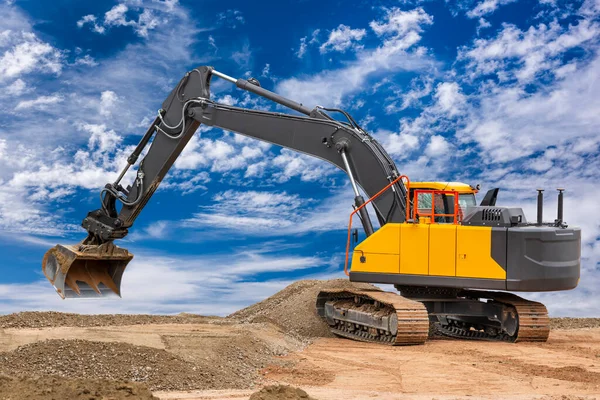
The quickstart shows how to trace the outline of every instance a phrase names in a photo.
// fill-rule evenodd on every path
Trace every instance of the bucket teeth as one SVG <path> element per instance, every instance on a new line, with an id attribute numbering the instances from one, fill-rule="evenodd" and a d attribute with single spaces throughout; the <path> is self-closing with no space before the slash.
<path id="1" fill-rule="evenodd" d="M 96 293 L 100 295 L 102 293 L 98 287 L 99 280 L 96 271 L 91 270 L 95 272 L 93 274 L 88 267 L 88 262 L 86 261 L 83 265 L 77 266 L 72 267 L 68 272 L 65 279 L 65 283 L 79 295 L 81 294 L 80 289 L 76 282 L 79 281 L 88 284 Z M 115 291 L 116 295 L 118 293 Z"/>
<path id="2" fill-rule="evenodd" d="M 68 274 L 65 278 L 65 284 L 74 291 L 77 295 L 81 295 L 80 289 L 76 282 L 76 280 L 72 274 Z"/>

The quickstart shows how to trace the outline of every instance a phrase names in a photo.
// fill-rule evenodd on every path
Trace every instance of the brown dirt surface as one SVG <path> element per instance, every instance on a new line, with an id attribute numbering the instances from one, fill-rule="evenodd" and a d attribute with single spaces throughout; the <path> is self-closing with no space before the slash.
<path id="1" fill-rule="evenodd" d="M 504 343 L 450 340 L 433 340 L 419 346 L 384 346 L 332 337 L 325 322 L 316 314 L 315 301 L 319 290 L 346 288 L 373 288 L 367 284 L 354 284 L 342 279 L 329 281 L 299 281 L 263 301 L 223 318 L 184 314 L 171 316 L 131 315 L 86 315 L 35 312 L 21 313 L 0 317 L 0 374 L 10 374 L 14 378 L 0 377 L 0 400 L 6 400 L 5 393 L 26 396 L 8 398 L 19 400 L 47 394 L 57 399 L 96 399 L 152 398 L 145 397 L 144 386 L 162 400 L 247 400 L 259 386 L 276 385 L 274 389 L 258 392 L 267 397 L 251 397 L 262 400 L 278 399 L 287 394 L 298 395 L 297 386 L 319 400 L 362 400 L 366 398 L 408 400 L 451 400 L 473 398 L 495 400 L 588 400 L 600 398 L 600 319 L 574 318 L 551 318 L 552 329 L 548 343 Z M 282 385 L 292 385 L 291 391 L 276 388 Z M 63 389 L 59 382 L 67 382 Z M 96 383 L 105 378 L 107 383 Z"/>
<path id="2" fill-rule="evenodd" d="M 144 382 L 151 390 L 181 390 L 204 389 L 242 388 L 250 387 L 257 377 L 257 371 L 273 360 L 273 351 L 250 337 L 241 336 L 239 340 L 223 340 L 209 347 L 207 341 L 199 344 L 210 348 L 204 350 L 200 356 L 188 343 L 175 336 L 165 336 L 169 351 L 124 343 L 111 343 L 80 340 L 46 340 L 21 346 L 12 351 L 0 353 L 0 372 L 8 374 L 50 376 L 87 379 L 94 378 L 122 381 Z"/>
<path id="3" fill-rule="evenodd" d="M 54 399 L 85 400 L 101 400 L 105 399 L 118 400 L 132 399 L 139 400 L 158 400 L 146 386 L 137 383 L 112 381 L 93 379 L 68 379 L 52 377 L 11 377 L 4 375 L 0 375 L 0 400 L 45 400 Z"/>
<path id="4" fill-rule="evenodd" d="M 302 339 L 312 339 L 322 337 L 334 337 L 330 332 L 328 326 L 316 313 L 315 304 L 318 294 L 321 290 L 353 288 L 362 289 L 378 289 L 371 284 L 353 283 L 345 279 L 324 280 L 305 280 L 295 282 L 267 299 L 236 312 L 227 317 L 244 322 L 271 322 L 280 328 L 286 333 Z"/>
<path id="5" fill-rule="evenodd" d="M 600 318 L 572 318 L 565 317 L 561 318 L 550 318 L 551 325 L 551 329 L 571 329 L 592 328 L 596 328 L 600 327 Z"/>
<path id="6" fill-rule="evenodd" d="M 209 317 L 185 313 L 170 316 L 168 315 L 135 315 L 113 314 L 85 315 L 71 313 L 49 312 L 22 312 L 0 316 L 0 328 L 33 328 L 56 327 L 88 327 L 111 326 L 139 325 L 154 324 L 192 324 L 217 322 L 223 318 L 216 317 Z"/>
<path id="7" fill-rule="evenodd" d="M 122 381 L 144 382 L 153 390 L 208 388 L 215 388 L 217 380 L 213 373 L 201 371 L 193 365 L 166 351 L 122 343 L 107 343 L 82 340 L 48 340 L 22 346 L 13 351 L 0 354 L 0 371 L 7 374 L 51 376 L 88 379 L 93 378 Z"/>
<path id="8" fill-rule="evenodd" d="M 317 400 L 311 397 L 302 389 L 284 385 L 271 385 L 263 388 L 259 391 L 251 395 L 249 400 Z"/>

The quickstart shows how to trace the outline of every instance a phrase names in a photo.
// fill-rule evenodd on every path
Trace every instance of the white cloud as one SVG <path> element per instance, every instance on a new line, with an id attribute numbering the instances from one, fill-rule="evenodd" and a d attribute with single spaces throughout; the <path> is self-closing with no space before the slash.
<path id="1" fill-rule="evenodd" d="M 216 99 L 215 101 L 220 104 L 231 105 L 229 106 L 234 106 L 238 103 L 238 99 L 234 97 L 229 94 L 227 94 L 223 96 Z"/>
<path id="2" fill-rule="evenodd" d="M 204 224 L 222 229 L 240 230 L 258 233 L 266 229 L 277 234 L 278 229 L 289 227 L 294 224 L 295 215 L 299 209 L 311 203 L 313 199 L 302 199 L 297 195 L 291 195 L 285 192 L 266 192 L 250 191 L 242 192 L 230 190 L 216 194 L 213 198 L 214 205 L 201 207 L 203 211 L 195 215 L 194 222 L 200 221 Z"/>
<path id="3" fill-rule="evenodd" d="M 418 8 L 408 11 L 404 11 L 398 8 L 393 8 L 386 10 L 385 21 L 374 21 L 370 22 L 371 29 L 379 36 L 388 35 L 399 36 L 403 36 L 413 32 L 423 32 L 423 25 L 431 25 L 433 22 L 433 17 L 425 12 L 422 8 Z"/>
<path id="4" fill-rule="evenodd" d="M 77 226 L 66 223 L 60 220 L 60 216 L 54 206 L 49 208 L 47 200 L 42 202 L 27 197 L 32 195 L 24 188 L 20 188 L 0 182 L 0 236 L 5 243 L 11 240 L 15 240 L 15 234 L 19 234 L 17 241 L 26 240 L 19 235 L 36 235 L 30 238 L 34 239 L 38 236 L 60 236 L 69 231 L 73 232 L 78 230 Z"/>
<path id="5" fill-rule="evenodd" d="M 91 134 L 88 143 L 88 148 L 91 150 L 96 150 L 102 153 L 113 153 L 117 148 L 117 146 L 123 139 L 112 130 L 108 130 L 104 124 L 100 125 L 90 124 L 84 124 L 80 127 Z"/>
<path id="6" fill-rule="evenodd" d="M 199 138 L 196 134 L 190 141 L 176 162 L 175 167 L 179 169 L 190 169 L 207 168 L 212 172 L 222 174 L 235 170 L 244 170 L 256 161 L 261 160 L 265 154 L 265 150 L 270 146 L 255 140 L 251 140 L 249 144 L 240 145 L 226 136 L 220 139 Z"/>
<path id="7" fill-rule="evenodd" d="M 0 314 L 29 310 L 51 310 L 82 313 L 148 313 L 175 314 L 183 312 L 224 316 L 267 297 L 282 289 L 292 282 L 286 273 L 303 271 L 317 278 L 331 274 L 330 260 L 317 257 L 306 257 L 289 254 L 276 253 L 265 249 L 270 244 L 260 247 L 255 247 L 223 255 L 183 257 L 174 257 L 135 251 L 136 255 L 124 275 L 121 289 L 123 298 L 106 298 L 101 301 L 80 299 L 61 300 L 44 278 L 28 284 L 0 284 Z M 275 276 L 259 283 L 255 278 L 264 272 Z M 214 306 L 217 297 L 219 305 L 217 313 Z M 272 243 L 271 248 L 278 248 L 277 243 Z M 314 270 L 320 269 L 318 276 Z"/>
<path id="8" fill-rule="evenodd" d="M 131 25 L 134 21 L 127 21 L 125 15 L 127 11 L 129 11 L 128 7 L 124 4 L 118 4 L 114 6 L 104 14 L 104 23 L 108 25 L 120 26 L 124 26 Z"/>
<path id="9" fill-rule="evenodd" d="M 140 36 L 146 38 L 148 37 L 148 31 L 155 28 L 160 25 L 160 20 L 156 16 L 153 11 L 149 10 L 150 9 L 145 9 L 139 16 L 138 20 L 134 28 L 135 32 Z"/>
<path id="10" fill-rule="evenodd" d="M 245 23 L 245 19 L 241 11 L 234 9 L 229 9 L 224 12 L 219 13 L 217 16 L 218 20 L 223 24 L 225 24 L 230 27 L 235 29 L 238 25 L 242 25 Z"/>
<path id="11" fill-rule="evenodd" d="M 337 168 L 330 164 L 316 158 L 287 149 L 282 149 L 280 153 L 272 161 L 272 165 L 278 168 L 272 176 L 275 181 L 279 183 L 286 182 L 295 177 L 299 177 L 303 182 L 317 181 L 321 180 L 337 172 Z"/>
<path id="12" fill-rule="evenodd" d="M 396 159 L 401 159 L 408 158 L 413 150 L 417 149 L 420 141 L 418 137 L 414 135 L 405 133 L 396 133 L 385 130 L 379 130 L 373 134 L 381 143 L 388 153 Z"/>
<path id="13" fill-rule="evenodd" d="M 310 198 L 302 198 L 296 195 L 285 192 L 257 191 L 237 191 L 231 190 L 217 194 L 213 198 L 213 204 L 201 207 L 201 211 L 194 214 L 192 218 L 181 221 L 179 227 L 190 229 L 200 229 L 204 232 L 208 228 L 213 235 L 226 234 L 230 237 L 238 235 L 245 236 L 251 235 L 263 237 L 312 234 L 319 232 L 347 229 L 348 218 L 352 210 L 352 202 L 353 196 L 350 188 L 345 187 L 319 202 Z"/>
<path id="14" fill-rule="evenodd" d="M 186 195 L 196 192 L 200 190 L 205 191 L 209 191 L 205 184 L 211 181 L 210 173 L 206 171 L 182 170 L 175 169 L 170 171 L 165 180 L 161 183 L 160 190 L 170 189 L 175 190 L 177 194 Z"/>
<path id="15" fill-rule="evenodd" d="M 319 39 L 320 29 L 315 29 L 311 34 L 311 38 L 312 39 L 308 40 L 308 36 L 306 36 L 300 39 L 300 45 L 298 49 L 295 53 L 295 54 L 298 58 L 302 59 L 306 53 L 307 49 L 308 51 L 308 46 L 311 45 L 317 44 L 320 42 Z"/>
<path id="16" fill-rule="evenodd" d="M 482 29 L 488 28 L 492 26 L 492 25 L 490 22 L 483 18 L 479 18 L 478 23 L 477 30 L 477 34 L 479 35 Z"/>
<path id="17" fill-rule="evenodd" d="M 22 94 L 27 90 L 27 86 L 25 82 L 21 79 L 17 79 L 11 84 L 5 88 L 5 93 L 11 95 L 18 96 Z"/>
<path id="18" fill-rule="evenodd" d="M 91 29 L 95 32 L 101 34 L 105 34 L 106 30 L 104 26 L 98 24 L 96 16 L 89 14 L 91 15 L 86 15 L 81 18 L 81 19 L 77 21 L 77 26 L 80 28 L 89 23 L 92 27 Z"/>
<path id="19" fill-rule="evenodd" d="M 100 114 L 104 116 L 111 116 L 119 102 L 119 98 L 116 93 L 110 90 L 106 90 L 101 93 L 101 97 L 99 109 Z"/>
<path id="20" fill-rule="evenodd" d="M 434 97 L 437 101 L 440 111 L 450 116 L 454 116 L 460 114 L 463 110 L 466 98 L 461 92 L 460 87 L 456 82 L 446 82 L 438 84 Z"/>
<path id="21" fill-rule="evenodd" d="M 250 49 L 250 44 L 246 41 L 240 49 L 240 50 L 232 53 L 231 57 L 240 67 L 244 68 L 248 68 L 249 66 L 252 55 L 252 51 Z"/>
<path id="22" fill-rule="evenodd" d="M 262 71 L 261 74 L 262 77 L 268 77 L 270 72 L 270 64 L 268 63 L 266 63 L 265 66 Z"/>
<path id="23" fill-rule="evenodd" d="M 98 64 L 93 57 L 92 57 L 88 54 L 85 55 L 85 56 L 77 58 L 74 64 L 77 65 L 84 65 L 92 67 L 97 66 Z"/>
<path id="24" fill-rule="evenodd" d="M 0 139 L 0 159 L 2 159 L 5 154 L 5 153 L 7 146 L 6 140 L 2 139 Z"/>
<path id="25" fill-rule="evenodd" d="M 443 156 L 449 151 L 449 144 L 444 137 L 437 135 L 433 135 L 425 150 L 425 154 L 431 158 L 435 158 Z"/>
<path id="26" fill-rule="evenodd" d="M 587 140 L 600 141 L 597 128 L 600 124 L 600 117 L 596 111 L 600 106 L 600 101 L 596 95 L 600 74 L 600 58 L 596 57 L 590 64 L 567 75 L 560 81 L 542 91 L 532 94 L 527 93 L 524 88 L 496 88 L 484 91 L 478 99 L 479 107 L 473 110 L 468 123 L 458 136 L 465 141 L 476 141 L 486 153 L 490 162 L 504 162 L 530 155 L 549 146 L 576 140 Z"/>
<path id="27" fill-rule="evenodd" d="M 209 46 L 210 46 L 214 49 L 215 53 L 218 51 L 218 46 L 217 48 L 216 42 L 213 36 L 211 35 L 209 35 L 208 38 L 208 42 Z"/>
<path id="28" fill-rule="evenodd" d="M 497 37 L 488 39 L 475 39 L 473 47 L 466 47 L 461 50 L 459 58 L 467 62 L 467 70 L 471 78 L 493 74 L 497 75 L 500 80 L 506 81 L 515 78 L 521 82 L 529 82 L 536 78 L 541 72 L 555 69 L 560 62 L 558 58 L 568 50 L 582 46 L 592 39 L 600 36 L 600 24 L 584 19 L 575 25 L 570 25 L 565 29 L 555 21 L 547 25 L 542 23 L 536 27 L 530 27 L 526 32 L 513 25 L 505 24 Z"/>
<path id="29" fill-rule="evenodd" d="M 597 0 L 585 0 L 582 5 L 579 11 L 579 13 L 585 16 L 589 16 L 594 17 L 600 14 L 600 2 Z"/>
<path id="30" fill-rule="evenodd" d="M 431 68 L 436 64 L 427 56 L 425 48 L 419 48 L 409 51 L 421 38 L 422 25 L 430 25 L 433 18 L 420 9 L 405 12 L 395 8 L 387 11 L 383 21 L 372 21 L 371 26 L 378 35 L 384 36 L 382 44 L 374 49 L 367 49 L 358 51 L 356 60 L 339 69 L 323 71 L 311 76 L 299 78 L 295 77 L 283 80 L 277 84 L 276 91 L 282 95 L 296 99 L 309 106 L 315 105 L 334 106 L 339 106 L 345 96 L 364 87 L 364 83 L 371 75 L 404 71 L 420 71 Z"/>
<path id="31" fill-rule="evenodd" d="M 77 195 L 78 201 L 89 199 L 97 205 L 97 190 L 116 176 L 133 148 L 122 145 L 122 134 L 140 134 L 139 121 L 155 113 L 158 98 L 166 96 L 174 84 L 172 73 L 162 67 L 168 63 L 188 65 L 205 55 L 189 51 L 200 29 L 188 19 L 187 12 L 172 1 L 164 2 L 153 1 L 143 3 L 164 21 L 170 21 L 172 29 L 147 31 L 153 40 L 130 44 L 93 68 L 74 68 L 75 65 L 90 65 L 94 59 L 85 56 L 70 64 L 62 63 L 67 50 L 60 50 L 39 39 L 27 17 L 15 7 L 0 6 L 0 12 L 5 18 L 0 19 L 0 90 L 0 109 L 16 110 L 2 125 L 0 136 L 4 148 L 0 160 L 0 200 L 6 206 L 0 206 L 0 235 L 8 237 L 13 233 L 60 236 L 70 232 L 81 232 L 79 215 L 72 216 L 73 209 L 69 202 Z M 170 181 L 172 187 L 185 193 L 196 190 L 209 179 L 200 170 L 192 176 Z M 15 100 L 15 96 L 32 91 L 34 82 L 36 97 Z M 106 118 L 120 106 L 120 100 L 128 105 L 119 109 L 119 118 Z M 126 2 L 132 10 L 142 3 Z M 56 79 L 44 79 L 50 74 L 59 75 Z M 8 76 L 12 76 L 5 87 L 2 81 Z M 81 50 L 75 49 L 73 54 L 80 57 Z M 44 240 L 30 236 L 30 242 Z M 56 93 L 57 86 L 68 90 Z M 26 111 L 43 109 L 44 113 Z M 130 182 L 130 172 L 124 180 Z M 92 194 L 85 189 L 94 189 Z M 35 73 L 35 79 L 28 78 Z"/>
<path id="32" fill-rule="evenodd" d="M 10 32 L 11 42 L 16 43 L 4 52 L 0 58 L 0 81 L 21 76 L 33 72 L 60 74 L 62 67 L 62 53 L 51 45 L 37 38 L 36 34 L 29 32 L 22 32 L 18 33 Z"/>
<path id="33" fill-rule="evenodd" d="M 476 18 L 484 16 L 492 13 L 499 7 L 503 5 L 509 4 L 518 1 L 516 0 L 484 0 L 478 3 L 476 7 L 469 11 L 465 14 L 470 18 Z"/>
<path id="34" fill-rule="evenodd" d="M 49 106 L 54 105 L 63 101 L 64 100 L 63 96 L 59 95 L 54 95 L 50 96 L 41 96 L 35 99 L 29 100 L 25 100 L 21 101 L 16 105 L 15 110 L 32 109 L 47 110 Z"/>
<path id="35" fill-rule="evenodd" d="M 99 23 L 99 19 L 94 15 L 85 15 L 77 22 L 77 26 L 81 28 L 87 24 L 91 25 L 92 31 L 101 34 L 105 34 L 110 27 L 131 27 L 139 37 L 147 38 L 150 31 L 156 28 L 160 25 L 168 22 L 166 18 L 161 18 L 160 14 L 175 12 L 178 1 L 156 1 L 152 3 L 133 1 L 129 1 L 131 8 L 126 3 L 119 3 L 104 13 L 103 22 Z M 137 19 L 128 19 L 128 15 L 131 16 L 137 12 Z"/>
<path id="36" fill-rule="evenodd" d="M 363 47 L 356 43 L 361 41 L 366 34 L 366 29 L 352 29 L 346 25 L 340 24 L 337 28 L 331 31 L 327 40 L 327 41 L 322 44 L 319 49 L 321 54 L 333 51 L 344 52 L 351 48 L 355 50 Z"/>
<path id="37" fill-rule="evenodd" d="M 393 114 L 411 107 L 417 107 L 422 106 L 421 99 L 431 94 L 433 87 L 433 77 L 426 76 L 418 79 L 416 78 L 411 81 L 410 88 L 408 91 L 395 91 L 396 97 L 390 98 L 385 101 L 392 101 L 384 107 L 387 114 Z"/>
<path id="38" fill-rule="evenodd" d="M 303 58 L 306 52 L 307 48 L 307 38 L 306 36 L 300 39 L 300 45 L 296 53 L 295 53 L 298 58 Z"/>

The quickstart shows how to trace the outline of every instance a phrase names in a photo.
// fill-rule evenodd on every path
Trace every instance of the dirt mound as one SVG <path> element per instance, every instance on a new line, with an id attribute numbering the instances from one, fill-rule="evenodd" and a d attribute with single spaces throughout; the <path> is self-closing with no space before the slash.
<path id="1" fill-rule="evenodd" d="M 0 353 L 0 372 L 13 375 L 40 376 L 52 376 L 89 379 L 94 378 L 121 381 L 143 382 L 152 390 L 220 389 L 226 387 L 236 387 L 231 383 L 233 371 L 226 371 L 215 368 L 203 368 L 166 351 L 152 348 L 121 343 L 109 343 L 80 340 L 48 340 L 22 346 L 10 352 Z"/>
<path id="2" fill-rule="evenodd" d="M 595 328 L 600 327 L 600 318 L 550 318 L 551 325 L 551 329 L 570 329 L 591 328 Z"/>
<path id="3" fill-rule="evenodd" d="M 270 322 L 280 327 L 284 332 L 300 338 L 307 339 L 322 337 L 333 337 L 326 324 L 316 313 L 315 304 L 318 294 L 321 290 L 347 288 L 372 289 L 374 285 L 359 283 L 353 283 L 345 279 L 335 279 L 333 280 L 304 280 L 295 282 L 274 295 L 260 302 L 243 309 L 232 314 L 228 317 L 247 322 Z"/>
<path id="4" fill-rule="evenodd" d="M 252 394 L 249 400 L 317 400 L 308 395 L 305 391 L 299 388 L 295 388 L 290 386 L 280 385 L 274 385 L 272 386 L 267 386 L 262 389 L 256 393 Z"/>
<path id="5" fill-rule="evenodd" d="M 48 377 L 36 377 L 32 378 L 20 377 L 12 377 L 0 375 L 0 398 L 14 400 L 45 400 L 49 399 L 98 400 L 106 399 L 119 400 L 125 399 L 148 400 L 157 400 L 146 386 L 137 383 L 123 382 L 116 382 L 94 379 L 87 380 L 81 379 L 68 379 Z"/>
<path id="6" fill-rule="evenodd" d="M 223 319 L 216 317 L 208 317 L 185 313 L 170 316 L 164 315 L 133 315 L 113 314 L 85 315 L 69 313 L 51 312 L 21 312 L 12 314 L 0 316 L 0 328 L 34 328 L 57 327 L 87 327 L 110 326 L 140 325 L 151 324 L 178 324 L 205 323 L 216 322 Z"/>

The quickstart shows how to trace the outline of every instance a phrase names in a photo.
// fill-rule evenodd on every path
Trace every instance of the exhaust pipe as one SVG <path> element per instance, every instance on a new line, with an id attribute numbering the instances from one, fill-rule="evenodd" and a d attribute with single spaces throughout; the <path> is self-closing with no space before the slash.
<path id="1" fill-rule="evenodd" d="M 565 189 L 561 188 L 557 188 L 558 193 L 559 191 L 558 198 L 557 220 L 556 223 L 557 225 L 561 225 L 563 222 L 563 193 Z"/>
<path id="2" fill-rule="evenodd" d="M 83 297 L 83 298 L 121 296 L 120 288 L 122 276 L 127 265 L 134 256 L 125 249 L 117 247 L 111 241 L 100 245 L 86 245 L 81 243 L 76 245 L 57 245 L 46 252 L 42 261 L 42 269 L 44 274 L 53 286 L 61 298 Z"/>
<path id="3" fill-rule="evenodd" d="M 543 223 L 543 195 L 544 189 L 537 189 L 538 193 L 537 200 L 537 225 L 542 225 Z"/>

